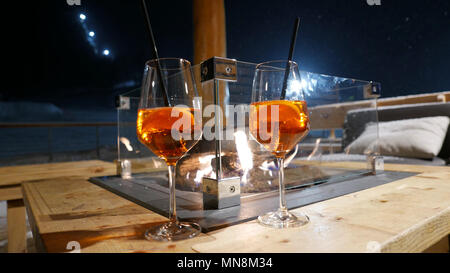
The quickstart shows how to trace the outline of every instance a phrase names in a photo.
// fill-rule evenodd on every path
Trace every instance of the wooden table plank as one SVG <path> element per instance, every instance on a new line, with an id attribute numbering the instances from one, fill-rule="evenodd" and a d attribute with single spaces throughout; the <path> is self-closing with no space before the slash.
<path id="1" fill-rule="evenodd" d="M 0 187 L 0 200 L 7 201 L 11 200 L 15 200 L 22 199 L 22 191 L 20 186 L 12 186 L 10 187 Z"/>
<path id="2" fill-rule="evenodd" d="M 9 200 L 7 203 L 7 214 L 8 236 L 8 253 L 22 253 L 26 252 L 26 210 L 22 199 L 19 200 Z"/>
<path id="3" fill-rule="evenodd" d="M 25 181 L 37 180 L 68 176 L 79 176 L 88 178 L 93 176 L 112 175 L 116 174 L 116 168 L 114 163 L 97 160 L 92 160 L 88 161 L 82 161 L 58 163 L 40 164 L 4 167 L 0 167 L 0 187 L 13 185 L 17 185 Z"/>
<path id="4" fill-rule="evenodd" d="M 194 245 L 193 249 L 200 252 L 306 252 L 420 252 L 431 246 L 450 233 L 450 168 L 446 167 L 436 168 L 386 164 L 386 169 L 392 170 L 397 169 L 412 171 L 422 170 L 421 174 L 377 187 L 311 205 L 293 211 L 304 212 L 311 217 L 311 223 L 303 227 L 283 230 L 276 230 L 264 227 L 253 221 L 245 224 L 234 226 L 210 233 L 216 240 L 210 242 Z"/>
<path id="5" fill-rule="evenodd" d="M 64 252 L 68 242 L 77 241 L 81 244 L 82 252 L 192 252 L 190 245 L 194 242 L 198 243 L 210 240 L 208 236 L 204 235 L 191 240 L 175 243 L 168 243 L 150 242 L 142 238 L 145 230 L 154 225 L 167 221 L 165 217 L 150 211 L 88 182 L 84 179 L 73 177 L 67 177 L 37 182 L 23 183 L 23 190 L 25 199 L 45 250 L 51 252 Z"/>
<path id="6" fill-rule="evenodd" d="M 291 163 L 293 164 L 306 165 L 323 166 L 333 168 L 359 169 L 363 169 L 367 168 L 367 162 L 358 162 L 336 161 L 310 161 L 297 159 L 293 159 Z M 428 172 L 448 172 L 450 169 L 450 167 L 444 166 L 432 166 L 400 164 L 395 164 L 389 163 L 384 165 L 384 169 L 387 171 L 392 171 L 415 172 L 421 173 Z"/>

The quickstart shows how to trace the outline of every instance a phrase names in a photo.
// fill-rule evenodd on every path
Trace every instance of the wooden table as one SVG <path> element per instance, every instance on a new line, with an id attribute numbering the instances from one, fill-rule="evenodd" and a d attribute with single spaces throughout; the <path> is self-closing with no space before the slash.
<path id="1" fill-rule="evenodd" d="M 303 227 L 276 231 L 262 226 L 253 221 L 225 228 L 186 241 L 165 243 L 143 240 L 143 233 L 147 228 L 167 220 L 163 217 L 94 185 L 82 178 L 59 178 L 23 184 L 24 199 L 27 206 L 37 244 L 38 250 L 52 252 L 66 252 L 68 247 L 79 244 L 82 252 L 259 252 L 422 252 L 428 250 L 448 251 L 448 236 L 450 232 L 450 168 L 406 165 L 386 164 L 385 170 L 417 172 L 417 175 L 369 189 L 303 207 L 294 211 L 304 211 L 311 219 L 311 223 Z M 344 168 L 362 168 L 366 163 L 335 162 L 326 165 Z M 316 164 L 303 162 L 301 164 Z"/>
<path id="2" fill-rule="evenodd" d="M 75 176 L 86 179 L 93 176 L 112 175 L 116 173 L 115 164 L 102 161 L 94 160 L 90 161 L 86 161 L 59 163 L 42 164 L 6 167 L 0 167 L 0 201 L 7 201 L 8 246 L 8 252 L 26 252 L 26 213 L 22 197 L 21 184 L 26 181 L 39 180 L 69 176 Z"/>

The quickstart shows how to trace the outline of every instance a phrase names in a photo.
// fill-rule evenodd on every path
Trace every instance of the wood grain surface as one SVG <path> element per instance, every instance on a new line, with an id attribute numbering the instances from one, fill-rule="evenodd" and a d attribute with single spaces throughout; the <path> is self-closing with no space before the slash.
<path id="1" fill-rule="evenodd" d="M 420 174 L 387 184 L 303 207 L 293 211 L 306 213 L 312 220 L 309 224 L 300 228 L 277 230 L 261 226 L 255 221 L 245 223 L 211 232 L 194 239 L 173 243 L 162 243 L 143 240 L 143 232 L 150 226 L 166 221 L 163 217 L 113 194 L 78 177 L 52 179 L 34 183 L 30 182 L 23 184 L 24 197 L 36 230 L 45 250 L 51 252 L 65 252 L 69 241 L 79 241 L 83 252 L 271 252 L 421 252 L 440 241 L 450 233 L 450 168 L 391 164 L 385 164 L 385 170 L 418 172 Z M 344 168 L 361 168 L 365 163 L 341 163 L 327 164 Z"/>
<path id="2" fill-rule="evenodd" d="M 226 57 L 226 38 L 225 15 L 224 0 L 193 0 L 193 15 L 194 37 L 194 65 L 198 64 L 214 56 L 221 57 Z"/>
<path id="3" fill-rule="evenodd" d="M 1 167 L 0 170 L 0 187 L 20 184 L 25 181 L 56 178 L 56 177 L 73 176 L 87 177 L 107 175 L 116 175 L 116 168 L 114 163 L 97 160 L 91 160 L 89 161 L 83 161 L 45 164 L 25 165 L 21 166 Z"/>
<path id="4" fill-rule="evenodd" d="M 32 221 L 36 228 L 37 246 L 41 245 L 40 251 L 57 252 L 67 252 L 67 244 L 74 241 L 80 243 L 83 252 L 192 252 L 190 245 L 194 242 L 204 242 L 208 240 L 208 236 L 204 235 L 194 239 L 177 243 L 170 243 L 150 242 L 144 239 L 144 231 L 150 227 L 168 221 L 165 217 L 150 211 L 88 182 L 84 178 L 66 177 L 38 182 L 24 183 L 23 188 L 25 199 Z"/>
<path id="5" fill-rule="evenodd" d="M 293 211 L 306 213 L 312 220 L 309 224 L 300 228 L 281 230 L 275 230 L 261 226 L 254 221 L 210 233 L 216 240 L 212 242 L 194 245 L 193 249 L 200 252 L 341 252 L 422 252 L 450 233 L 450 167 L 429 167 L 406 165 L 386 164 L 386 170 L 420 171 L 421 174 L 377 187 L 307 206 Z M 342 162 L 328 165 L 353 168 L 359 164 Z"/>
<path id="6" fill-rule="evenodd" d="M 22 191 L 20 186 L 11 186 L 7 187 L 0 187 L 0 200 L 4 201 L 13 200 L 22 199 Z"/>

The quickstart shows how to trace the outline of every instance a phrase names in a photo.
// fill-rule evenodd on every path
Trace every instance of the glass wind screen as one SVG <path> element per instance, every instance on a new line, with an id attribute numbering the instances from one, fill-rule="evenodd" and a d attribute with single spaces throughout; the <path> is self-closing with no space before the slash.
<path id="1" fill-rule="evenodd" d="M 257 142 L 249 132 L 248 125 L 248 112 L 251 99 L 253 80 L 255 74 L 256 64 L 236 61 L 236 78 L 230 81 L 221 79 L 202 81 L 202 66 L 198 65 L 192 67 L 192 72 L 196 81 L 196 88 L 202 100 L 203 122 L 203 138 L 177 165 L 177 187 L 181 190 L 201 192 L 203 177 L 224 179 L 238 176 L 241 180 L 241 192 L 243 196 L 266 192 L 276 191 L 278 187 L 277 169 L 274 157 Z M 379 84 L 365 81 L 319 74 L 302 71 L 299 83 L 305 95 L 305 99 L 308 105 L 311 131 L 288 155 L 286 159 L 287 168 L 285 172 L 288 190 L 300 189 L 306 186 L 352 177 L 370 172 L 363 163 L 350 168 L 338 168 L 328 163 L 347 161 L 365 163 L 368 156 L 376 154 L 376 145 L 355 149 L 352 144 L 370 124 L 377 127 L 376 96 L 380 88 Z M 130 110 L 118 110 L 119 122 L 119 159 L 147 160 L 153 164 L 157 161 L 156 167 L 166 167 L 150 151 L 137 140 L 135 125 L 140 91 L 136 90 L 122 96 L 130 98 Z"/>
<path id="2" fill-rule="evenodd" d="M 134 174 L 135 173 L 144 171 L 148 167 L 163 167 L 166 165 L 160 160 L 145 146 L 138 140 L 136 132 L 136 123 L 140 97 L 141 89 L 136 89 L 121 95 L 117 100 L 120 105 L 117 109 L 118 127 L 118 136 L 117 140 L 118 154 L 118 159 L 119 161 L 129 160 L 132 164 Z"/>

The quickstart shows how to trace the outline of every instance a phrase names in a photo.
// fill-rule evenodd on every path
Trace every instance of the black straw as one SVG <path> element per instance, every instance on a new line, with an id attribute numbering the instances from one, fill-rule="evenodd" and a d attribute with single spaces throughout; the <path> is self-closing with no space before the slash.
<path id="1" fill-rule="evenodd" d="M 295 22 L 293 33 L 291 37 L 291 41 L 288 60 L 286 67 L 281 96 L 280 100 L 284 100 L 286 95 L 287 83 L 291 67 L 291 62 L 293 58 L 293 55 L 297 38 L 298 31 L 300 23 L 300 19 L 298 16 Z"/>
<path id="2" fill-rule="evenodd" d="M 147 25 L 147 29 L 149 33 L 151 39 L 153 52 L 154 60 L 155 58 L 158 66 L 157 70 L 158 76 L 160 79 L 161 84 L 163 91 L 164 102 L 166 106 L 171 106 L 170 103 L 169 98 L 162 75 L 161 70 L 160 62 L 155 40 L 152 29 L 150 21 L 150 19 L 147 7 L 146 0 L 142 0 L 142 6 L 145 16 Z"/>

